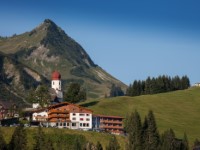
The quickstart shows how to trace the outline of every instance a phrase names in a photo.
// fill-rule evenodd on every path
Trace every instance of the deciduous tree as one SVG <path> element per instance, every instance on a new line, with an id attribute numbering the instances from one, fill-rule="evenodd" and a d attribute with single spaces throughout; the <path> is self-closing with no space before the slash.
<path id="1" fill-rule="evenodd" d="M 86 100 L 86 92 L 85 90 L 81 88 L 80 84 L 76 83 L 72 83 L 72 85 L 71 83 L 67 91 L 64 95 L 64 101 L 71 102 L 71 103 L 75 103 Z"/>

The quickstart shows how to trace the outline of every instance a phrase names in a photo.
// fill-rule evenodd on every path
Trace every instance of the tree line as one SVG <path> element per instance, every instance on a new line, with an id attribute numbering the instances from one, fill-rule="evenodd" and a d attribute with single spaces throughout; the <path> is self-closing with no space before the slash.
<path id="1" fill-rule="evenodd" d="M 125 130 L 127 133 L 128 137 L 126 149 L 129 150 L 188 150 L 189 146 L 187 136 L 185 133 L 182 139 L 177 138 L 175 135 L 174 131 L 171 129 L 164 131 L 161 135 L 159 132 L 157 128 L 156 121 L 154 115 L 152 111 L 149 111 L 148 115 L 145 117 L 143 123 L 141 122 L 141 118 L 139 113 L 136 110 L 135 112 L 128 115 L 127 116 L 124 125 L 125 123 Z M 193 146 L 193 150 L 198 150 L 199 147 L 200 149 L 200 142 L 197 138 Z"/>
<path id="2" fill-rule="evenodd" d="M 132 84 L 131 83 L 127 89 L 126 94 L 128 96 L 136 96 L 148 94 L 154 94 L 166 92 L 178 90 L 183 90 L 188 88 L 189 86 L 190 88 L 190 81 L 188 77 L 186 76 L 179 77 L 179 76 L 172 77 L 164 75 L 163 76 L 159 76 L 156 78 L 152 77 L 149 77 L 145 80 L 135 80 Z"/>

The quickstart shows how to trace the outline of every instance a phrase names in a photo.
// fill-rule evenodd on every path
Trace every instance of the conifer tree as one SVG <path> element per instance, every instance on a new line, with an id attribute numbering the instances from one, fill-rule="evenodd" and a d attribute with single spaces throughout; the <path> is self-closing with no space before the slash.
<path id="1" fill-rule="evenodd" d="M 73 150 L 82 150 L 80 140 L 77 138 L 76 138 L 74 143 Z"/>
<path id="2" fill-rule="evenodd" d="M 124 96 L 124 92 L 123 91 L 121 88 L 122 87 L 116 86 L 114 83 L 111 88 L 110 95 L 110 97 L 123 96 Z"/>
<path id="3" fill-rule="evenodd" d="M 193 150 L 199 150 L 200 148 L 200 141 L 197 139 L 196 139 L 193 146 Z"/>
<path id="4" fill-rule="evenodd" d="M 148 114 L 147 120 L 148 124 L 147 135 L 147 146 L 149 150 L 154 150 L 158 149 L 159 143 L 160 142 L 159 135 L 157 128 L 157 127 L 154 115 L 152 111 L 150 110 Z"/>
<path id="5" fill-rule="evenodd" d="M 50 138 L 48 138 L 46 145 L 46 149 L 49 150 L 54 150 L 53 144 Z"/>
<path id="6" fill-rule="evenodd" d="M 188 89 L 186 88 L 190 87 L 190 82 L 188 77 L 187 76 L 183 76 L 181 79 L 181 88 L 184 89 Z"/>
<path id="7" fill-rule="evenodd" d="M 34 150 L 42 150 L 46 148 L 45 136 L 43 131 L 42 130 L 41 126 L 39 126 L 38 129 L 38 131 L 35 137 L 36 142 L 34 148 Z"/>
<path id="8" fill-rule="evenodd" d="M 123 122 L 124 122 L 124 129 L 125 133 L 129 133 L 128 132 L 130 126 L 129 125 L 130 115 L 128 114 L 126 114 L 126 116 Z"/>
<path id="9" fill-rule="evenodd" d="M 119 150 L 120 148 L 119 144 L 115 136 L 113 136 L 110 140 L 108 146 L 107 145 L 106 150 Z"/>
<path id="10" fill-rule="evenodd" d="M 161 138 L 160 149 L 163 150 L 175 150 L 176 144 L 175 146 L 176 142 L 175 144 L 176 139 L 174 131 L 171 129 L 166 131 L 162 134 Z"/>
<path id="11" fill-rule="evenodd" d="M 91 150 L 95 148 L 94 144 L 90 142 L 86 142 L 86 144 L 84 146 L 83 150 Z"/>
<path id="12" fill-rule="evenodd" d="M 183 150 L 189 150 L 188 138 L 187 137 L 186 133 L 184 133 L 183 142 Z"/>
<path id="13" fill-rule="evenodd" d="M 146 115 L 144 121 L 142 128 L 142 147 L 144 150 L 149 148 L 147 147 L 148 145 L 148 141 L 147 143 L 148 139 L 148 121 Z"/>
<path id="14" fill-rule="evenodd" d="M 135 112 L 131 114 L 129 121 L 128 137 L 128 146 L 127 146 L 129 150 L 138 150 L 142 149 L 142 128 L 140 116 L 138 112 L 136 110 Z"/>
<path id="15" fill-rule="evenodd" d="M 0 150 L 7 150 L 7 145 L 3 136 L 3 134 L 0 128 Z"/>
<path id="16" fill-rule="evenodd" d="M 103 150 L 103 148 L 100 142 L 98 141 L 96 145 L 96 150 Z"/>
<path id="17" fill-rule="evenodd" d="M 9 150 L 27 150 L 27 135 L 25 129 L 21 126 L 17 127 L 16 127 L 11 139 L 11 140 L 9 144 Z"/>
<path id="18" fill-rule="evenodd" d="M 150 94 L 151 88 L 151 79 L 152 78 L 148 77 L 145 82 L 145 94 Z"/>

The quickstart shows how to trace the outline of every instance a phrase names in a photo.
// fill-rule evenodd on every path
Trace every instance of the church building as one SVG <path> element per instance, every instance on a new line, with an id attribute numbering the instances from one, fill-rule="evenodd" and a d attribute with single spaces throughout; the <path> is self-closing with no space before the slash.
<path id="1" fill-rule="evenodd" d="M 58 102 L 63 102 L 63 94 L 61 86 L 61 76 L 59 72 L 58 71 L 54 71 L 52 74 L 51 79 L 52 77 L 51 86 L 52 90 L 56 93 L 55 101 Z"/>

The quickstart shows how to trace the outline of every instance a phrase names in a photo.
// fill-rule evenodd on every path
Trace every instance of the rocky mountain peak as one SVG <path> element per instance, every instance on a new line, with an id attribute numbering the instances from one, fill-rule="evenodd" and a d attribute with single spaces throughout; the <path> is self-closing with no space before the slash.
<path id="1" fill-rule="evenodd" d="M 81 84 L 87 88 L 88 94 L 91 97 L 101 97 L 105 95 L 109 91 L 112 84 L 120 85 L 124 90 L 127 86 L 121 82 L 113 77 L 97 65 L 96 66 L 90 57 L 81 45 L 69 36 L 58 26 L 50 19 L 46 19 L 40 25 L 31 31 L 17 36 L 15 37 L 0 41 L 0 51 L 12 56 L 21 63 L 27 65 L 28 67 L 33 69 L 45 77 L 49 79 L 51 74 L 54 69 L 58 70 L 62 75 L 63 85 L 64 89 L 72 82 L 77 82 Z M 30 74 L 30 71 L 27 72 Z"/>

